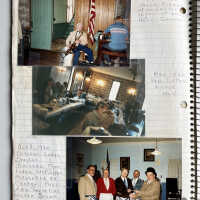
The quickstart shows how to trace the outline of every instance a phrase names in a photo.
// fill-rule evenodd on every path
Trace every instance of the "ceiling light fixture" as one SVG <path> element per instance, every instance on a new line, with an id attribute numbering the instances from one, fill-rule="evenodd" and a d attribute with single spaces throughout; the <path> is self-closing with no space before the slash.
<path id="1" fill-rule="evenodd" d="M 157 143 L 157 137 L 156 139 L 156 145 L 155 149 L 151 154 L 156 156 L 161 154 L 162 153 L 158 150 Z"/>
<path id="2" fill-rule="evenodd" d="M 87 139 L 87 142 L 91 144 L 101 144 L 102 142 L 103 141 L 95 138 L 97 137 L 94 137 L 90 139 Z"/>

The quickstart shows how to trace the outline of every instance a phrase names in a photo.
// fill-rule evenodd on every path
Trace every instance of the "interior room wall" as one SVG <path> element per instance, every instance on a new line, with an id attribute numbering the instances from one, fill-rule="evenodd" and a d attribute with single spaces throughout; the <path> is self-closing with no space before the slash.
<path id="1" fill-rule="evenodd" d="M 111 0 L 107 1 L 103 0 L 97 0 L 95 1 L 96 13 L 95 24 L 95 28 L 94 32 L 96 33 L 99 30 L 105 30 L 108 26 L 114 22 L 115 8 L 115 0 Z M 88 27 L 89 9 L 89 4 L 90 0 L 76 0 L 75 3 L 75 24 L 79 23 L 77 22 L 82 22 L 83 24 L 83 29 L 87 32 Z"/>
<path id="2" fill-rule="evenodd" d="M 51 70 L 51 75 L 50 75 L 51 77 L 54 81 L 55 82 L 59 81 L 62 85 L 64 82 L 68 82 L 71 72 L 72 69 L 70 68 L 54 67 L 52 67 Z"/>
<path id="3" fill-rule="evenodd" d="M 69 155 L 67 161 L 68 168 L 67 169 L 71 168 L 71 174 L 68 175 L 68 178 L 71 179 L 79 179 L 80 175 L 82 175 L 86 173 L 86 169 L 89 164 L 91 164 L 92 156 L 92 150 L 91 145 L 88 145 L 79 141 L 75 140 L 72 139 L 70 143 L 69 139 L 67 144 L 68 150 L 67 155 Z M 84 155 L 84 160 L 82 169 L 82 173 L 80 174 L 78 173 L 77 168 L 77 154 L 80 153 Z"/>
<path id="4" fill-rule="evenodd" d="M 53 40 L 60 38 L 65 39 L 74 28 L 74 22 L 73 20 L 69 23 L 66 22 L 67 8 L 67 0 L 54 0 L 54 17 L 53 32 Z"/>
<path id="5" fill-rule="evenodd" d="M 105 143 L 97 145 L 84 144 L 80 143 L 76 145 L 76 148 L 72 148 L 76 151 L 73 154 L 73 158 L 77 152 L 82 152 L 86 155 L 84 156 L 85 160 L 85 168 L 89 164 L 97 164 L 99 170 L 101 169 L 102 161 L 106 159 L 107 148 L 108 149 L 110 162 L 111 162 L 111 177 L 116 178 L 120 175 L 120 157 L 130 157 L 130 172 L 129 177 L 132 178 L 132 173 L 134 169 L 139 169 L 141 172 L 141 178 L 145 179 L 145 170 L 149 167 L 153 167 L 156 169 L 158 176 L 161 180 L 161 182 L 165 182 L 166 178 L 168 175 L 168 159 L 182 159 L 181 152 L 181 143 L 177 141 L 175 142 L 164 142 L 158 143 L 159 150 L 163 153 L 159 156 L 156 155 L 155 162 L 144 162 L 144 149 L 155 148 L 155 143 L 142 142 L 138 143 L 134 142 L 129 143 Z"/>
<path id="6" fill-rule="evenodd" d="M 124 102 L 128 101 L 127 100 L 130 96 L 127 92 L 128 89 L 130 88 L 134 88 L 136 87 L 136 83 L 135 82 L 111 76 L 96 72 L 94 72 L 91 79 L 88 92 L 104 98 L 108 98 L 109 96 L 110 90 L 112 86 L 113 81 L 119 81 L 120 83 L 120 88 L 117 96 L 117 100 Z M 105 84 L 106 85 L 102 86 L 97 85 L 97 80 L 103 80 Z"/>
<path id="7" fill-rule="evenodd" d="M 63 23 L 67 22 L 66 21 L 66 16 L 67 4 L 67 0 L 54 0 L 54 24 Z"/>

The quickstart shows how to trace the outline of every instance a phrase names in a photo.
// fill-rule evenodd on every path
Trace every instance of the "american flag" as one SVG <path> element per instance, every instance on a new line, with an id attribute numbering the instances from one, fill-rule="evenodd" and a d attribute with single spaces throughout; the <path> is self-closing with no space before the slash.
<path id="1" fill-rule="evenodd" d="M 92 45 L 94 42 L 94 26 L 96 14 L 95 7 L 95 0 L 91 0 L 90 3 L 89 14 L 89 18 L 88 29 L 89 37 L 91 41 Z"/>
<path id="2" fill-rule="evenodd" d="M 106 155 L 107 168 L 110 174 L 110 162 L 109 158 L 108 149 L 107 150 L 107 157 Z"/>

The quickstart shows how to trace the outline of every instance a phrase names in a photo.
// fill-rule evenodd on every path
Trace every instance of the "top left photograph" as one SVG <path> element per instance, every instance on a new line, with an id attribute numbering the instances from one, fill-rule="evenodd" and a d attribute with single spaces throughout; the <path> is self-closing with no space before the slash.
<path id="1" fill-rule="evenodd" d="M 18 34 L 17 61 L 18 65 L 25 66 L 43 65 L 50 66 L 85 66 L 94 67 L 99 66 L 104 67 L 114 66 L 118 67 L 129 66 L 130 42 L 130 31 L 131 9 L 131 0 L 111 0 L 107 1 L 103 0 L 19 0 L 18 7 L 18 19 L 12 19 L 18 21 Z"/>

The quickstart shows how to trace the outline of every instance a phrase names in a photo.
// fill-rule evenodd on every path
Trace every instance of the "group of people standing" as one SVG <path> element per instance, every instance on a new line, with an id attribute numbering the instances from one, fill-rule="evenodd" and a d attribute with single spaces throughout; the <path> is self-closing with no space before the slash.
<path id="1" fill-rule="evenodd" d="M 131 200 L 135 199 L 146 200 L 160 200 L 160 191 L 161 187 L 160 182 L 157 177 L 157 174 L 154 168 L 149 167 L 145 172 L 147 179 L 148 180 L 144 181 L 140 178 L 140 170 L 134 170 L 132 179 L 128 178 L 128 173 L 129 173 L 128 169 L 124 168 L 121 169 L 121 175 L 114 180 L 109 175 L 109 170 L 104 168 L 103 172 L 103 176 L 99 178 L 95 181 L 94 177 L 95 173 L 95 166 L 89 165 L 87 169 L 85 176 L 81 177 L 78 184 L 78 189 L 80 200 L 88 200 L 92 199 L 107 200 L 126 200 L 130 199 Z"/>

